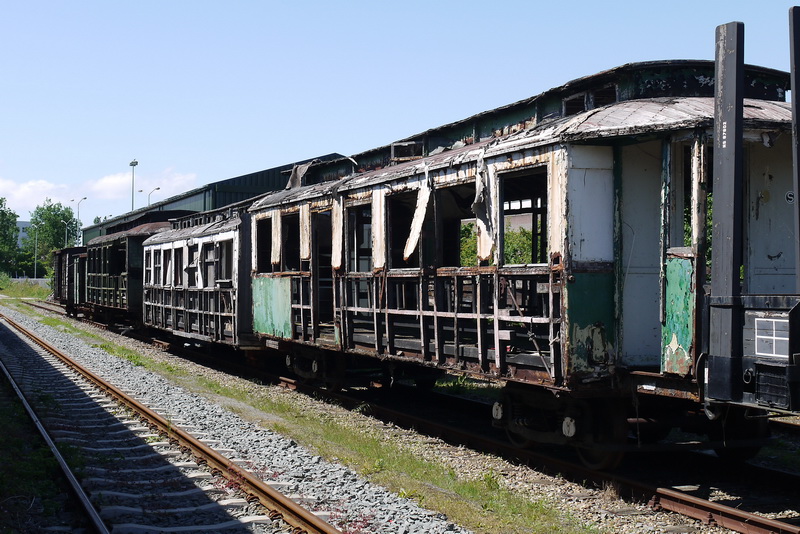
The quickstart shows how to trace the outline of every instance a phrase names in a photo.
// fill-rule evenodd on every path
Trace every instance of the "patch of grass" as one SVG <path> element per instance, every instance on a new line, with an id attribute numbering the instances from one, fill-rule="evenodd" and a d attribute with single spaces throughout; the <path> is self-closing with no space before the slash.
<path id="1" fill-rule="evenodd" d="M 112 355 L 126 360 L 134 365 L 163 375 L 180 377 L 186 375 L 186 372 L 181 368 L 175 365 L 165 362 L 158 361 L 143 355 L 137 352 L 113 343 L 106 342 L 93 345 L 103 350 Z"/>
<path id="2" fill-rule="evenodd" d="M 445 511 L 450 520 L 478 532 L 492 534 L 537 533 L 589 533 L 597 530 L 584 527 L 546 500 L 532 500 L 504 488 L 499 474 L 491 470 L 476 480 L 463 479 L 452 469 L 423 459 L 418 455 L 399 446 L 391 440 L 354 431 L 351 427 L 342 425 L 331 415 L 302 410 L 292 403 L 254 393 L 243 387 L 227 385 L 205 378 L 197 378 L 194 382 L 196 386 L 208 392 L 245 402 L 259 410 L 279 416 L 281 420 L 264 423 L 274 430 L 308 447 L 326 459 L 342 462 L 373 481 L 432 510 Z"/>
<path id="3" fill-rule="evenodd" d="M 67 493 L 67 486 L 57 462 L 41 438 L 19 402 L 15 399 L 0 402 L 0 458 L 4 459 L 0 464 L 0 532 L 18 532 L 23 528 L 37 528 L 33 525 L 39 521 L 50 522 L 57 522 L 56 516 L 65 505 L 64 498 Z M 10 387 L 3 382 L 0 397 L 11 399 Z"/>
<path id="4" fill-rule="evenodd" d="M 473 379 L 465 375 L 446 375 L 438 380 L 433 390 L 457 396 L 464 396 L 483 399 L 490 401 L 500 400 L 501 388 L 498 386 L 489 382 Z"/>
<path id="5" fill-rule="evenodd" d="M 9 297 L 16 298 L 29 298 L 46 299 L 53 291 L 48 287 L 43 287 L 37 284 L 27 280 L 22 281 L 14 280 L 10 280 L 8 284 L 4 287 L 0 288 L 0 293 Z"/>

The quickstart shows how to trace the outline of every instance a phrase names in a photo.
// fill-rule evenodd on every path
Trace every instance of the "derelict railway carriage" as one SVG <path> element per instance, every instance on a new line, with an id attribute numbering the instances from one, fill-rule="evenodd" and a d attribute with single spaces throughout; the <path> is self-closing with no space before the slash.
<path id="1" fill-rule="evenodd" d="M 674 424 L 682 399 L 690 409 L 702 400 L 698 386 L 708 326 L 704 324 L 708 213 L 712 191 L 710 158 L 714 111 L 712 62 L 670 62 L 627 66 L 559 88 L 522 105 L 531 114 L 505 134 L 483 132 L 508 109 L 473 118 L 470 140 L 438 151 L 422 146 L 427 155 L 326 182 L 325 175 L 347 174 L 328 162 L 305 170 L 306 183 L 263 198 L 253 203 L 254 329 L 270 346 L 281 347 L 323 374 L 342 351 L 435 369 L 457 370 L 507 380 L 505 400 L 494 408 L 495 421 L 517 442 L 571 443 L 583 447 L 621 445 L 627 434 L 626 420 L 634 418 L 643 434 L 661 434 L 665 410 Z M 791 188 L 790 109 L 782 100 L 789 77 L 776 71 L 748 68 L 745 144 L 749 211 L 743 284 L 748 292 L 772 295 L 793 294 L 795 279 L 791 227 L 792 207 L 782 199 Z M 790 395 L 775 400 L 774 391 L 748 404 L 789 409 Z M 513 256 L 520 232 L 528 236 L 523 256 Z M 472 244 L 462 236 L 469 227 L 478 228 Z M 613 461 L 613 455 L 600 454 L 597 462 Z"/>
<path id="2" fill-rule="evenodd" d="M 791 79 L 786 73 L 758 67 L 728 66 L 708 61 L 666 61 L 626 65 L 574 81 L 531 98 L 350 157 L 295 164 L 285 189 L 220 209 L 173 219 L 171 229 L 151 233 L 141 246 L 142 269 L 126 271 L 128 295 L 138 275 L 144 324 L 199 342 L 220 343 L 251 351 L 251 357 L 281 358 L 299 375 L 341 385 L 351 376 L 346 372 L 366 362 L 427 383 L 445 371 L 501 380 L 504 398 L 493 407 L 494 422 L 517 444 L 546 443 L 575 445 L 588 465 L 612 467 L 626 450 L 646 447 L 678 427 L 705 435 L 720 454 L 752 455 L 765 432 L 765 415 L 798 411 L 797 241 L 791 105 L 784 101 Z M 106 237 L 88 245 L 87 301 L 92 302 L 100 270 L 92 251 L 117 237 Z M 718 37 L 718 47 L 727 48 L 737 26 Z"/>
<path id="3" fill-rule="evenodd" d="M 234 205 L 223 209 L 185 217 L 176 221 L 173 228 L 157 234 L 147 240 L 144 250 L 145 261 L 144 284 L 144 324 L 188 338 L 227 344 L 244 349 L 258 347 L 257 339 L 252 335 L 252 318 L 249 285 L 250 255 L 244 251 L 250 246 L 250 219 L 239 216 L 246 206 Z"/>

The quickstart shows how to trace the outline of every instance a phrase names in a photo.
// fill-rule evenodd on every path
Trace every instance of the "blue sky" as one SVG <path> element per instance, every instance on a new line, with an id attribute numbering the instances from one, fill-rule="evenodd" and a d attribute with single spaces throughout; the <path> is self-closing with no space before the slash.
<path id="1" fill-rule="evenodd" d="M 0 1 L 0 194 L 23 221 L 46 197 L 74 208 L 81 197 L 80 220 L 89 225 L 94 217 L 122 214 L 131 208 L 131 160 L 137 158 L 135 207 L 157 201 L 200 185 L 332 152 L 352 154 L 537 94 L 564 82 L 630 62 L 667 59 L 713 59 L 715 26 L 735 20 L 745 22 L 746 62 L 788 71 L 788 10 L 792 2 L 695 0 L 590 2 L 476 1 L 250 1 Z"/>

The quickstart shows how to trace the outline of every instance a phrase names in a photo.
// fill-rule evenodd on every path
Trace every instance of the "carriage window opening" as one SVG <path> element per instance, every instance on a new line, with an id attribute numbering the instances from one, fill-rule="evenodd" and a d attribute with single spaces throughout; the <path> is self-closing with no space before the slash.
<path id="1" fill-rule="evenodd" d="M 322 329 L 332 333 L 334 316 L 333 309 L 333 271 L 331 266 L 332 248 L 332 210 L 312 214 L 312 231 L 314 235 L 312 242 L 312 256 L 314 260 L 314 268 L 317 274 L 316 279 L 318 284 L 316 294 L 318 306 L 319 319 Z"/>
<path id="2" fill-rule="evenodd" d="M 188 253 L 188 259 L 189 263 L 186 267 L 187 285 L 192 288 L 198 287 L 198 282 L 197 278 L 198 270 L 199 254 L 198 245 L 189 246 Z"/>
<path id="3" fill-rule="evenodd" d="M 282 234 L 282 250 L 281 259 L 283 263 L 283 271 L 300 271 L 300 219 L 298 214 L 283 215 L 281 228 Z"/>
<path id="4" fill-rule="evenodd" d="M 398 268 L 419 267 L 419 249 L 425 240 L 421 236 L 418 242 L 416 250 L 411 254 L 408 261 L 404 261 L 404 250 L 411 231 L 411 226 L 417 202 L 417 192 L 413 191 L 389 196 L 387 200 L 388 222 L 387 226 L 390 268 Z"/>
<path id="5" fill-rule="evenodd" d="M 586 111 L 586 97 L 585 93 L 581 93 L 581 94 L 570 97 L 563 100 L 563 114 L 565 117 L 577 114 Z"/>
<path id="6" fill-rule="evenodd" d="M 233 262 L 233 240 L 228 240 L 218 243 L 218 280 L 232 280 Z"/>
<path id="7" fill-rule="evenodd" d="M 547 174 L 545 169 L 509 174 L 502 179 L 502 194 L 503 201 L 502 222 L 500 230 L 503 234 L 502 244 L 503 248 L 503 263 L 507 265 L 520 264 L 546 264 L 548 260 L 547 219 Z"/>
<path id="8" fill-rule="evenodd" d="M 145 284 L 152 284 L 152 270 L 151 255 L 151 251 L 145 251 Z"/>
<path id="9" fill-rule="evenodd" d="M 163 280 L 161 280 L 161 284 L 165 286 L 170 285 L 171 280 L 170 279 L 172 271 L 172 249 L 167 249 L 163 251 Z"/>
<path id="10" fill-rule="evenodd" d="M 125 272 L 127 258 L 126 249 L 126 245 L 124 242 L 120 244 L 116 250 L 112 249 L 113 245 L 108 247 L 107 254 L 109 254 L 109 274 L 116 276 L 118 276 Z"/>
<path id="11" fill-rule="evenodd" d="M 161 283 L 161 250 L 157 249 L 153 251 L 153 272 L 152 283 L 157 284 Z"/>
<path id="12" fill-rule="evenodd" d="M 617 102 L 617 93 L 615 84 L 598 90 L 593 92 L 593 108 L 598 108 Z"/>
<path id="13" fill-rule="evenodd" d="M 370 205 L 365 205 L 352 208 L 347 210 L 348 224 L 348 267 L 350 271 L 357 272 L 369 272 L 372 268 L 372 210 Z"/>
<path id="14" fill-rule="evenodd" d="M 257 272 L 262 273 L 272 272 L 271 256 L 272 242 L 272 220 L 266 217 L 257 220 L 256 225 L 256 236 L 257 240 L 256 247 L 256 268 Z"/>
<path id="15" fill-rule="evenodd" d="M 693 207 L 691 198 L 692 190 L 692 159 L 691 146 L 687 144 L 682 146 L 681 153 L 682 161 L 679 163 L 681 171 L 680 179 L 681 185 L 681 190 L 676 191 L 676 198 L 679 194 L 682 200 L 676 204 L 676 208 L 674 214 L 677 228 L 676 239 L 672 240 L 671 246 L 675 246 L 692 247 L 692 211 Z"/>
<path id="16" fill-rule="evenodd" d="M 444 188 L 436 191 L 436 204 L 439 236 L 436 253 L 437 257 L 436 265 L 444 267 L 477 266 L 477 233 L 474 213 L 471 208 L 475 195 L 475 184 L 466 184 L 453 187 Z"/>
<path id="17" fill-rule="evenodd" d="M 203 287 L 214 287 L 216 282 L 215 255 L 214 243 L 207 243 L 203 245 L 203 272 L 202 270 L 203 278 Z"/>
<path id="18" fill-rule="evenodd" d="M 184 255 L 183 257 L 184 250 L 183 248 L 175 250 L 174 259 L 174 264 L 173 285 L 176 287 L 183 287 L 183 265 Z"/>

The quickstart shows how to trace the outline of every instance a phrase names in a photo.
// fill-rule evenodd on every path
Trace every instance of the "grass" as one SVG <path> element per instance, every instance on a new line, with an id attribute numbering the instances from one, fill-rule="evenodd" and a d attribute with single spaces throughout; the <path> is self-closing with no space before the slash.
<path id="1" fill-rule="evenodd" d="M 19 402 L 15 401 L 0 402 L 0 458 L 5 458 L 0 464 L 0 533 L 25 532 L 38 531 L 38 523 L 58 523 L 57 515 L 65 504 L 64 500 L 67 493 L 66 483 L 56 460 L 39 435 Z M 13 396 L 6 382 L 2 382 L 0 397 Z"/>
<path id="2" fill-rule="evenodd" d="M 7 284 L 0 288 L 0 294 L 13 298 L 29 298 L 46 299 L 53 291 L 48 287 L 43 287 L 38 284 L 33 283 L 29 281 L 23 281 L 12 280 Z"/>
<path id="3" fill-rule="evenodd" d="M 279 416 L 281 420 L 264 423 L 274 430 L 308 447 L 324 458 L 343 463 L 373 481 L 430 509 L 446 512 L 450 520 L 478 532 L 493 534 L 534 533 L 584 533 L 597 531 L 581 526 L 546 500 L 533 500 L 504 488 L 497 473 L 490 471 L 477 480 L 465 479 L 446 466 L 425 460 L 415 453 L 382 436 L 366 434 L 340 423 L 331 415 L 323 412 L 311 413 L 287 402 L 240 387 L 225 385 L 206 378 L 199 378 L 196 382 L 197 386 L 212 393 L 247 403 L 259 410 Z"/>

